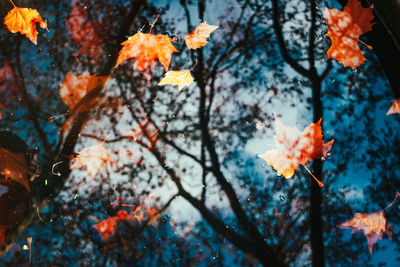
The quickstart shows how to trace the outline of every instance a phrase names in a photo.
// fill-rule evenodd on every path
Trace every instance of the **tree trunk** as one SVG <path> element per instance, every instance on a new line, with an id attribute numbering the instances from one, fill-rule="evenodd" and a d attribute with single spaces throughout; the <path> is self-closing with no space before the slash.
<path id="1" fill-rule="evenodd" d="M 324 260 L 324 248 L 322 226 L 322 222 L 321 215 L 322 217 L 321 206 L 322 198 L 321 189 L 317 183 L 312 179 L 310 179 L 310 226 L 312 257 L 312 267 L 322 267 L 325 265 Z M 313 121 L 316 122 L 322 117 L 321 87 L 321 82 L 316 79 L 312 80 L 312 86 L 313 94 L 312 92 L 313 110 Z M 319 159 L 313 161 L 313 174 L 320 179 L 322 179 L 322 161 Z"/>

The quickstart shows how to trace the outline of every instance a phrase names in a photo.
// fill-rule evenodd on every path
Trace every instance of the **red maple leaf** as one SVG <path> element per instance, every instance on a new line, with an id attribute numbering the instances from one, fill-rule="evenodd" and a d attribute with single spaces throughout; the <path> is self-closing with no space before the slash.
<path id="1" fill-rule="evenodd" d="M 345 6 L 343 11 L 339 11 L 335 9 L 324 8 L 323 14 L 328 27 L 328 31 L 327 35 L 330 37 L 332 44 L 327 53 L 328 58 L 333 58 L 337 60 L 346 67 L 348 66 L 355 69 L 361 64 L 365 62 L 365 58 L 363 53 L 358 46 L 359 38 L 362 34 L 372 30 L 373 23 L 370 22 L 374 19 L 372 11 L 372 6 L 368 8 L 363 8 L 361 4 L 358 0 L 349 0 L 348 4 Z"/>
<path id="2" fill-rule="evenodd" d="M 117 225 L 118 222 L 124 220 L 133 220 L 134 216 L 123 210 L 119 210 L 116 217 L 110 217 L 103 221 L 97 224 L 93 225 L 93 226 L 99 233 L 103 241 L 108 241 L 113 234 Z"/>

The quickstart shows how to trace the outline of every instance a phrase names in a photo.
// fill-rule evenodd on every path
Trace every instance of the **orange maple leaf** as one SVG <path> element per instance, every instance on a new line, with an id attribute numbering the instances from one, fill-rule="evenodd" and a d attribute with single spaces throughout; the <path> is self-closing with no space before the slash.
<path id="1" fill-rule="evenodd" d="M 358 0 L 349 0 L 348 4 L 345 6 L 343 11 L 339 11 L 335 9 L 324 8 L 323 14 L 328 27 L 328 31 L 327 35 L 330 37 L 332 44 L 327 53 L 328 58 L 333 58 L 337 60 L 346 67 L 348 66 L 355 69 L 361 64 L 365 62 L 365 58 L 363 53 L 358 46 L 359 38 L 362 34 L 372 30 L 373 23 L 370 22 L 374 19 L 372 10 L 372 6 L 368 8 L 363 8 L 361 4 Z"/>
<path id="2" fill-rule="evenodd" d="M 300 165 L 305 166 L 309 161 L 327 156 L 328 153 L 332 145 L 334 140 L 327 143 L 323 143 L 323 137 L 321 127 L 321 119 L 316 123 L 314 123 L 305 128 L 303 132 L 301 132 L 295 127 L 289 127 L 282 124 L 275 114 L 275 123 L 276 133 L 274 137 L 276 144 L 276 149 L 270 150 L 258 156 L 263 159 L 276 170 L 278 171 L 278 175 L 282 175 L 287 179 L 292 177 L 296 169 Z M 323 185 L 317 180 L 321 186 Z"/>
<path id="3" fill-rule="evenodd" d="M 195 50 L 202 47 L 210 42 L 207 40 L 212 32 L 216 30 L 219 26 L 209 25 L 208 26 L 207 22 L 202 22 L 197 26 L 195 30 L 188 34 L 184 37 L 186 45 L 189 49 L 191 49 Z"/>
<path id="4" fill-rule="evenodd" d="M 19 8 L 11 1 L 14 7 L 12 10 L 10 10 L 4 19 L 4 22 L 10 32 L 14 33 L 18 32 L 24 35 L 30 39 L 37 46 L 37 35 L 38 33 L 36 29 L 36 23 L 40 23 L 40 27 L 44 29 L 47 27 L 46 21 L 45 23 L 36 9 L 26 8 Z"/>
<path id="5" fill-rule="evenodd" d="M 385 114 L 388 115 L 398 113 L 400 113 L 400 99 L 396 99 L 398 100 L 393 100 L 393 103 L 391 107 L 387 113 Z"/>
<path id="6" fill-rule="evenodd" d="M 66 23 L 67 28 L 72 39 L 76 42 L 82 45 L 76 55 L 86 55 L 90 57 L 94 57 L 97 59 L 101 53 L 103 49 L 103 40 L 99 35 L 99 31 L 101 26 L 99 23 L 89 20 L 85 11 L 80 6 L 78 1 L 74 0 L 72 2 L 73 7 L 71 11 L 67 22 Z"/>
<path id="7" fill-rule="evenodd" d="M 121 45 L 125 46 L 121 49 L 115 68 L 122 62 L 130 58 L 135 58 L 134 69 L 138 69 L 146 78 L 148 83 L 150 82 L 151 74 L 153 68 L 156 63 L 157 59 L 160 61 L 166 71 L 168 71 L 171 59 L 173 53 L 178 51 L 172 44 L 173 39 L 169 38 L 168 35 L 154 35 L 150 33 L 146 34 L 139 32 L 132 36 L 126 41 L 121 44 Z"/>
<path id="8" fill-rule="evenodd" d="M 117 214 L 117 216 L 107 218 L 106 220 L 102 221 L 101 222 L 94 225 L 93 226 L 99 233 L 103 241 L 108 241 L 113 234 L 117 225 L 118 222 L 124 220 L 133 220 L 134 216 L 123 210 L 119 210 Z"/>
<path id="9" fill-rule="evenodd" d="M 374 213 L 356 213 L 351 220 L 345 222 L 337 226 L 342 229 L 352 229 L 352 233 L 363 233 L 366 237 L 368 243 L 368 247 L 371 254 L 372 254 L 372 250 L 377 241 L 381 239 L 385 233 L 391 240 L 393 231 L 393 227 L 388 223 L 384 213 L 384 211 L 392 205 L 400 194 L 398 192 L 391 204 L 384 209 Z"/>
<path id="10" fill-rule="evenodd" d="M 97 172 L 103 167 L 107 167 L 108 163 L 112 164 L 113 163 L 112 159 L 112 155 L 110 151 L 103 147 L 104 141 L 97 145 L 92 146 L 82 149 L 78 154 L 72 161 L 71 169 L 79 168 L 85 166 L 86 166 L 88 172 L 91 178 L 93 179 Z"/>
<path id="11" fill-rule="evenodd" d="M 104 86 L 108 79 L 108 76 L 102 76 L 90 75 L 86 72 L 80 76 L 76 76 L 70 71 L 66 76 L 64 80 L 63 84 L 60 85 L 60 94 L 63 101 L 69 107 L 70 111 L 74 110 L 80 102 L 82 98 L 92 90 L 100 86 Z M 96 102 L 96 98 L 92 98 L 90 103 L 80 104 L 78 109 L 81 111 L 85 111 L 90 109 Z"/>
<path id="12" fill-rule="evenodd" d="M 30 188 L 28 178 L 28 168 L 24 153 L 15 153 L 11 152 L 4 148 L 0 147 L 0 174 L 5 175 L 6 179 L 10 179 L 22 185 L 30 192 Z"/>
<path id="13" fill-rule="evenodd" d="M 149 223 L 161 213 L 155 208 L 146 207 L 146 209 L 144 204 L 140 205 L 134 205 L 119 203 L 125 198 L 119 197 L 110 204 L 114 207 L 116 206 L 127 207 L 135 207 L 135 209 L 130 213 L 124 210 L 119 210 L 116 217 L 109 217 L 105 220 L 101 222 L 94 225 L 93 226 L 99 233 L 103 241 L 107 242 L 114 233 L 115 229 L 119 221 L 142 222 L 146 217 L 146 223 Z"/>

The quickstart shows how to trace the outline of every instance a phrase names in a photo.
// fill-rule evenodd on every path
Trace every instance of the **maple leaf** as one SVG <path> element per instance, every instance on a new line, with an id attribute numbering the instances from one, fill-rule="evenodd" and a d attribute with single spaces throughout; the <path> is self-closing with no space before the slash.
<path id="1" fill-rule="evenodd" d="M 316 123 L 314 123 L 307 127 L 301 132 L 295 127 L 289 127 L 282 124 L 275 114 L 275 123 L 276 133 L 274 137 L 276 144 L 276 149 L 270 150 L 258 156 L 263 159 L 276 170 L 278 171 L 278 175 L 282 175 L 286 178 L 291 178 L 299 164 L 304 166 L 311 160 L 325 157 L 332 146 L 334 139 L 327 143 L 323 143 L 323 137 L 321 127 L 321 119 Z"/>
<path id="2" fill-rule="evenodd" d="M 377 241 L 382 239 L 384 233 L 391 239 L 394 230 L 392 226 L 388 222 L 385 216 L 384 211 L 393 205 L 400 193 L 397 193 L 395 197 L 391 203 L 385 208 L 377 212 L 368 214 L 369 213 L 356 213 L 351 220 L 345 222 L 337 226 L 338 228 L 345 229 L 352 229 L 352 234 L 357 233 L 363 233 L 366 237 L 368 243 L 368 247 L 371 254 L 372 254 L 372 250 Z"/>
<path id="3" fill-rule="evenodd" d="M 113 234 L 117 225 L 118 222 L 124 220 L 133 220 L 134 216 L 123 210 L 119 210 L 117 214 L 117 216 L 107 218 L 107 219 L 97 224 L 93 225 L 93 226 L 99 233 L 104 242 L 108 241 Z"/>
<path id="4" fill-rule="evenodd" d="M 184 87 L 190 85 L 194 80 L 190 72 L 192 70 L 180 70 L 178 71 L 168 71 L 165 75 L 165 77 L 157 84 L 160 85 L 164 85 L 168 84 L 173 85 L 178 85 L 178 91 L 182 90 Z"/>
<path id="5" fill-rule="evenodd" d="M 99 34 L 99 30 L 101 26 L 99 23 L 89 20 L 85 11 L 81 7 L 78 1 L 75 0 L 71 2 L 73 6 L 66 24 L 68 31 L 72 39 L 76 42 L 81 44 L 81 47 L 76 55 L 86 55 L 90 57 L 95 57 L 97 60 L 103 49 L 103 41 Z"/>
<path id="6" fill-rule="evenodd" d="M 0 104 L 4 105 L 8 103 L 17 95 L 18 89 L 17 85 L 14 78 L 14 72 L 10 64 L 10 62 L 7 62 L 0 71 Z"/>
<path id="7" fill-rule="evenodd" d="M 191 49 L 195 50 L 202 47 L 210 42 L 207 40 L 212 32 L 216 30 L 219 26 L 209 25 L 208 26 L 207 22 L 201 22 L 195 29 L 195 30 L 188 34 L 184 37 L 186 45 L 189 49 Z"/>
<path id="8" fill-rule="evenodd" d="M 43 29 L 47 28 L 46 22 L 44 22 L 39 13 L 36 9 L 26 8 L 20 8 L 16 6 L 12 3 L 14 7 L 12 10 L 10 10 L 4 19 L 4 22 L 10 32 L 14 33 L 18 32 L 24 35 L 30 39 L 37 46 L 37 35 L 38 33 L 36 29 L 36 23 L 40 23 L 39 26 Z"/>
<path id="9" fill-rule="evenodd" d="M 178 51 L 172 44 L 173 39 L 169 38 L 168 35 L 154 35 L 150 33 L 146 34 L 139 32 L 132 36 L 126 41 L 120 44 L 124 46 L 119 53 L 118 59 L 115 67 L 118 67 L 119 64 L 126 60 L 130 58 L 135 58 L 134 69 L 138 69 L 146 78 L 148 83 L 150 82 L 151 74 L 152 70 L 156 63 L 158 59 L 163 66 L 166 71 L 168 71 L 171 59 L 173 53 Z"/>
<path id="10" fill-rule="evenodd" d="M 351 220 L 345 222 L 337 226 L 342 229 L 352 229 L 352 233 L 362 233 L 366 236 L 370 253 L 372 254 L 372 250 L 377 241 L 381 239 L 385 233 L 391 238 L 392 237 L 393 227 L 389 224 L 388 224 L 384 214 L 384 210 L 382 210 L 377 212 L 369 214 L 363 213 L 356 213 Z"/>
<path id="11" fill-rule="evenodd" d="M 398 113 L 400 113 L 400 99 L 396 99 L 398 100 L 393 100 L 393 103 L 391 107 L 387 113 L 385 114 L 388 115 Z"/>
<path id="12" fill-rule="evenodd" d="M 14 153 L 4 148 L 0 147 L 0 174 L 5 175 L 6 179 L 10 179 L 22 185 L 30 192 L 30 188 L 28 178 L 28 168 L 24 153 Z"/>
<path id="13" fill-rule="evenodd" d="M 348 66 L 355 69 L 361 64 L 365 62 L 365 58 L 363 53 L 358 46 L 359 38 L 362 34 L 372 30 L 373 23 L 370 22 L 374 19 L 372 11 L 372 6 L 368 8 L 363 8 L 361 4 L 358 0 L 349 0 L 348 4 L 345 6 L 343 11 L 339 11 L 335 9 L 324 8 L 323 14 L 328 27 L 328 31 L 327 36 L 330 37 L 332 44 L 327 53 L 328 58 L 333 58 L 337 60 L 346 67 Z"/>
<path id="14" fill-rule="evenodd" d="M 88 172 L 92 180 L 100 168 L 107 167 L 107 163 L 113 164 L 111 159 L 112 155 L 110 151 L 103 147 L 104 141 L 103 143 L 85 148 L 81 151 L 78 154 L 72 161 L 71 169 L 79 168 L 83 166 L 86 166 Z"/>
<path id="15" fill-rule="evenodd" d="M 80 102 L 82 98 L 92 90 L 100 86 L 104 86 L 110 76 L 102 76 L 90 75 L 86 72 L 80 76 L 76 76 L 70 71 L 66 76 L 64 80 L 63 84 L 60 85 L 60 94 L 63 101 L 69 107 L 70 111 L 74 110 Z M 92 98 L 89 103 L 80 104 L 79 109 L 81 111 L 85 111 L 90 109 L 93 105 L 97 103 L 96 98 Z"/>

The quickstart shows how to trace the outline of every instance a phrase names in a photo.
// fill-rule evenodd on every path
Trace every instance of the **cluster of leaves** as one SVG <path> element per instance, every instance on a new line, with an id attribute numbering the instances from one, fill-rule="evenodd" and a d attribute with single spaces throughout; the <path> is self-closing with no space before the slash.
<path id="1" fill-rule="evenodd" d="M 259 156 L 286 178 L 292 177 L 296 169 L 300 165 L 306 166 L 309 161 L 326 157 L 332 145 L 333 140 L 325 144 L 322 139 L 321 120 L 309 126 L 302 132 L 294 128 L 285 126 L 276 118 L 276 133 L 275 140 L 277 144 L 277 148 Z M 122 62 L 130 58 L 135 58 L 134 69 L 139 69 L 149 84 L 152 72 L 157 60 L 162 64 L 166 72 L 165 76 L 157 85 L 163 85 L 167 84 L 178 85 L 178 91 L 191 84 L 194 80 L 190 72 L 196 65 L 191 70 L 179 70 L 169 71 L 172 55 L 178 51 L 171 42 L 175 40 L 167 35 L 157 35 L 151 34 L 151 28 L 149 33 L 138 32 L 122 43 L 123 47 L 120 52 L 115 67 L 119 66 Z M 327 53 L 328 57 L 334 58 L 344 65 L 355 69 L 366 60 L 358 45 L 360 35 L 372 29 L 372 8 L 363 9 L 357 0 L 351 0 L 343 12 L 327 9 L 323 12 L 328 26 L 328 35 L 332 41 L 332 46 Z M 97 88 L 105 86 L 109 77 L 85 74 L 77 77 L 71 72 L 66 75 L 64 82 L 60 87 L 60 95 L 72 114 L 89 110 L 99 104 L 92 99 L 89 103 L 81 101 L 84 97 Z M 72 39 L 82 45 L 77 55 L 97 56 L 102 48 L 101 39 L 94 29 L 93 22 L 82 19 L 84 15 L 75 0 L 68 24 Z M 5 23 L 11 32 L 18 32 L 27 36 L 37 46 L 37 38 L 36 23 L 40 23 L 40 28 L 48 27 L 35 9 L 19 8 L 14 6 L 5 19 Z M 338 227 L 344 228 L 349 227 L 358 229 L 366 234 L 371 251 L 377 239 L 382 237 L 384 232 L 389 233 L 384 213 L 380 211 L 373 216 L 365 215 L 360 216 L 356 214 L 353 220 L 342 224 Z M 101 144 L 85 148 L 78 153 L 74 159 L 71 168 L 78 168 L 86 166 L 90 176 L 95 176 L 98 170 L 110 163 L 110 152 Z M 203 21 L 194 31 L 183 37 L 188 48 L 194 50 L 200 48 L 208 43 L 207 39 L 218 26 L 212 26 Z M 112 216 L 96 225 L 97 230 L 107 236 L 114 230 L 117 223 L 122 220 L 132 220 L 134 215 L 121 210 L 116 216 Z M 0 77 L 6 77 L 8 91 L 3 84 L 0 89 L 9 93 L 14 91 L 14 76 L 8 64 L 0 70 Z M 399 100 L 396 100 L 388 114 L 399 112 Z M 85 34 L 77 34 L 77 28 L 84 29 Z M 3 103 L 0 101 L 0 120 Z M 63 128 L 69 128 L 68 119 Z M 321 182 L 317 181 L 321 187 Z M 364 218 L 373 218 L 368 220 Z M 372 232 L 374 236 L 370 237 Z"/>

